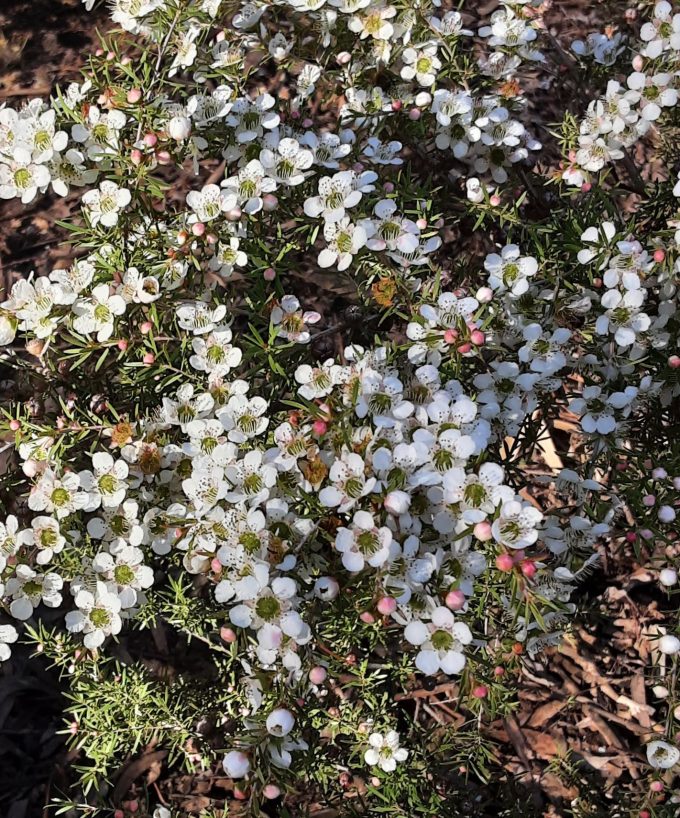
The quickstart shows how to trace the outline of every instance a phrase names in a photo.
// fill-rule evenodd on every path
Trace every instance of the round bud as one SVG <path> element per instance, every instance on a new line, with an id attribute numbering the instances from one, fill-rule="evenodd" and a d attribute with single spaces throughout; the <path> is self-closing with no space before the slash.
<path id="1" fill-rule="evenodd" d="M 509 554 L 501 554 L 496 557 L 495 562 L 496 566 L 500 571 L 507 572 L 512 571 L 514 564 L 513 557 Z"/>
<path id="2" fill-rule="evenodd" d="M 664 785 L 662 781 L 657 780 L 652 782 L 650 786 L 651 791 L 656 793 L 660 793 L 664 791 Z"/>
<path id="3" fill-rule="evenodd" d="M 397 603 L 395 599 L 391 597 L 383 597 L 378 601 L 377 605 L 377 609 L 382 615 L 387 616 L 393 613 L 397 610 Z"/>
<path id="4" fill-rule="evenodd" d="M 263 198 L 263 208 L 265 212 L 270 212 L 276 209 L 278 205 L 278 200 L 276 196 L 268 192 Z"/>
<path id="5" fill-rule="evenodd" d="M 481 287 L 476 294 L 476 299 L 481 303 L 489 303 L 493 298 L 493 290 L 488 287 Z"/>
<path id="6" fill-rule="evenodd" d="M 483 521 L 478 523 L 474 526 L 473 533 L 476 539 L 485 542 L 492 538 L 492 527 L 487 521 Z"/>
<path id="7" fill-rule="evenodd" d="M 127 102 L 131 104 L 135 104 L 139 102 L 142 96 L 142 92 L 139 88 L 134 88 L 127 92 Z"/>
<path id="8" fill-rule="evenodd" d="M 275 280 L 276 276 L 276 272 L 274 268 L 268 266 L 263 272 L 263 279 L 270 282 Z"/>
<path id="9" fill-rule="evenodd" d="M 143 159 L 143 153 L 138 149 L 133 149 L 130 154 L 130 159 L 133 165 L 138 166 L 142 163 Z"/>
<path id="10" fill-rule="evenodd" d="M 277 785 L 270 783 L 263 788 L 262 793 L 265 798 L 269 800 L 273 800 L 277 798 L 281 795 L 281 790 Z"/>
<path id="11" fill-rule="evenodd" d="M 13 431 L 17 431 L 21 428 L 21 424 L 19 420 L 15 419 L 12 419 L 9 424 L 9 428 Z"/>
<path id="12" fill-rule="evenodd" d="M 680 367 L 680 356 L 675 355 L 671 355 L 667 360 L 668 366 L 674 369 Z"/>
<path id="13" fill-rule="evenodd" d="M 521 568 L 522 574 L 528 578 L 533 578 L 537 572 L 537 568 L 534 562 L 530 561 L 525 561 L 521 563 Z"/>
<path id="14" fill-rule="evenodd" d="M 391 182 L 385 182 L 383 186 L 383 188 L 386 193 L 390 193 L 394 191 L 395 188 L 393 183 Z"/>
<path id="15" fill-rule="evenodd" d="M 171 118 L 168 124 L 167 129 L 169 136 L 177 141 L 184 141 L 190 136 L 192 128 L 191 120 L 185 116 L 178 115 Z"/>
<path id="16" fill-rule="evenodd" d="M 371 624 L 375 623 L 375 617 L 369 611 L 364 611 L 359 616 L 360 620 L 365 624 Z"/>
<path id="17" fill-rule="evenodd" d="M 314 421 L 312 427 L 312 431 L 315 436 L 320 437 L 326 434 L 328 427 L 327 423 L 321 419 Z"/>
<path id="18" fill-rule="evenodd" d="M 171 163 L 172 159 L 171 154 L 165 150 L 161 150 L 156 153 L 156 157 L 159 164 L 163 165 L 167 165 Z"/>
<path id="19" fill-rule="evenodd" d="M 665 259 L 665 251 L 659 247 L 658 249 L 654 251 L 653 257 L 654 261 L 658 263 L 662 263 Z"/>
<path id="20" fill-rule="evenodd" d="M 143 357 L 143 363 L 146 365 L 153 365 L 155 362 L 155 355 L 152 353 L 146 353 Z"/>
<path id="21" fill-rule="evenodd" d="M 417 108 L 413 108 L 409 111 L 408 116 L 411 121 L 418 121 L 421 117 L 421 111 Z"/>
<path id="22" fill-rule="evenodd" d="M 649 494 L 642 497 L 642 502 L 644 506 L 650 508 L 654 506 L 656 502 L 656 496 L 652 494 Z"/>
<path id="23" fill-rule="evenodd" d="M 158 139 L 155 133 L 150 132 L 145 134 L 143 138 L 143 142 L 146 147 L 153 148 L 157 143 Z"/>
<path id="24" fill-rule="evenodd" d="M 459 610 L 463 608 L 465 604 L 465 596 L 461 590 L 452 590 L 447 593 L 445 600 L 445 603 L 448 608 L 452 610 Z"/>
<path id="25" fill-rule="evenodd" d="M 659 508 L 658 515 L 659 520 L 664 523 L 669 523 L 673 522 L 676 518 L 676 513 L 672 506 L 664 505 Z"/>
<path id="26" fill-rule="evenodd" d="M 496 666 L 494 669 L 494 674 L 496 677 L 500 677 L 504 675 L 505 671 L 505 669 L 501 666 Z"/>
<path id="27" fill-rule="evenodd" d="M 268 733 L 277 737 L 282 737 L 288 735 L 294 727 L 295 719 L 291 711 L 285 708 L 275 708 L 268 716 L 265 723 Z"/>
<path id="28" fill-rule="evenodd" d="M 419 218 L 416 222 L 416 226 L 417 226 L 419 230 L 423 230 L 427 228 L 427 220 L 424 218 Z"/>
<path id="29" fill-rule="evenodd" d="M 409 495 L 405 492 L 400 490 L 396 490 L 388 493 L 383 502 L 384 507 L 387 512 L 396 516 L 406 513 L 410 507 L 411 499 Z"/>
<path id="30" fill-rule="evenodd" d="M 491 205 L 494 206 L 499 206 L 501 203 L 501 199 L 499 195 L 495 194 L 491 195 L 489 200 Z"/>
<path id="31" fill-rule="evenodd" d="M 226 218 L 230 221 L 234 222 L 240 220 L 242 213 L 241 209 L 238 206 L 233 208 L 226 212 Z"/>
<path id="32" fill-rule="evenodd" d="M 237 636 L 236 632 L 232 629 L 228 627 L 222 627 L 220 630 L 220 638 L 227 643 L 231 644 L 237 641 Z"/>
<path id="33" fill-rule="evenodd" d="M 668 474 L 665 469 L 661 467 L 658 467 L 653 469 L 652 473 L 652 477 L 656 480 L 663 480 L 667 478 Z"/>
<path id="34" fill-rule="evenodd" d="M 144 321 L 140 326 L 140 332 L 143 334 L 149 334 L 153 328 L 153 324 L 149 321 Z"/>
<path id="35" fill-rule="evenodd" d="M 673 635 L 668 634 L 661 637 L 658 642 L 658 647 L 660 652 L 666 655 L 673 655 L 680 651 L 680 639 Z"/>
<path id="36" fill-rule="evenodd" d="M 323 683 L 327 677 L 327 670 L 323 666 L 317 665 L 310 670 L 309 675 L 309 679 L 311 683 L 315 685 L 319 685 Z"/>
<path id="37" fill-rule="evenodd" d="M 482 346 L 485 342 L 485 334 L 479 330 L 475 330 L 471 333 L 470 338 L 471 342 L 476 346 Z"/>
<path id="38" fill-rule="evenodd" d="M 483 685 L 479 685 L 472 689 L 472 694 L 475 698 L 482 699 L 487 697 L 488 693 L 488 688 Z"/>
<path id="39" fill-rule="evenodd" d="M 661 584 L 665 587 L 671 587 L 678 583 L 678 575 L 677 571 L 673 568 L 665 568 L 660 571 L 659 576 L 659 580 Z"/>
<path id="40" fill-rule="evenodd" d="M 641 55 L 636 55 L 632 61 L 632 66 L 635 71 L 638 72 L 642 71 L 643 67 L 644 67 L 644 63 L 643 59 Z"/>
<path id="41" fill-rule="evenodd" d="M 340 592 L 340 587 L 337 581 L 331 577 L 325 576 L 316 580 L 314 587 L 314 595 L 325 601 L 329 601 L 336 598 Z"/>

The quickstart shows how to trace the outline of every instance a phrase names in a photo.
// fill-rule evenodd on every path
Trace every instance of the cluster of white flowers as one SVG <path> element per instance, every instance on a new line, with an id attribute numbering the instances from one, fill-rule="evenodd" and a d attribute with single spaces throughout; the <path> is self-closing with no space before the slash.
<path id="1" fill-rule="evenodd" d="M 365 628 L 382 628 L 412 672 L 457 675 L 509 635 L 533 655 L 561 634 L 574 586 L 588 574 L 598 540 L 609 535 L 624 503 L 607 475 L 649 413 L 666 413 L 678 397 L 678 234 L 650 237 L 641 218 L 634 235 L 603 206 L 560 226 L 572 239 L 554 248 L 549 224 L 527 229 L 521 202 L 485 237 L 484 251 L 458 263 L 440 252 L 446 233 L 418 163 L 460 203 L 483 220 L 525 181 L 531 153 L 538 151 L 517 92 L 524 66 L 538 71 L 545 61 L 537 2 L 504 2 L 477 31 L 479 83 L 453 59 L 458 39 L 474 37 L 460 13 L 425 4 L 417 10 L 363 0 L 288 0 L 274 5 L 244 2 L 216 36 L 221 0 L 188 4 L 168 30 L 166 0 L 114 0 L 114 22 L 167 50 L 165 94 L 132 87 L 127 63 L 116 92 L 75 84 L 50 107 L 36 100 L 19 110 L 0 108 L 0 196 L 30 202 L 38 192 L 84 186 L 78 228 L 85 250 L 69 267 L 16 282 L 0 308 L 0 346 L 22 339 L 43 370 L 106 372 L 111 382 L 84 401 L 59 387 L 44 413 L 20 406 L 7 422 L 17 438 L 29 514 L 10 514 L 0 526 L 0 604 L 15 621 L 32 620 L 41 605 L 66 608 L 65 627 L 94 655 L 145 607 L 170 571 L 183 572 L 236 659 L 241 720 L 222 766 L 229 777 L 249 780 L 259 747 L 273 766 L 286 770 L 309 737 L 292 703 L 309 690 L 323 696 L 328 652 L 316 629 L 321 614 L 350 606 Z M 611 79 L 602 98 L 589 103 L 562 187 L 582 184 L 648 132 L 677 101 L 675 59 L 680 43 L 680 18 L 662 1 L 641 31 L 644 45 L 624 86 Z M 386 310 L 387 329 L 374 338 L 368 321 L 347 338 L 310 292 L 320 268 L 346 272 Z M 574 469 L 543 465 L 537 478 L 525 474 L 526 459 L 537 455 L 543 429 L 566 412 L 585 457 Z M 675 520 L 680 487 L 664 473 L 642 501 L 652 537 Z M 367 766 L 388 774 L 409 757 L 396 731 L 383 726 L 360 747 Z M 224 164 L 182 197 L 147 178 L 160 166 L 202 167 L 215 158 Z M 290 69 L 295 85 L 278 98 L 245 80 L 249 53 Z M 595 35 L 572 46 L 575 55 L 613 66 L 621 53 L 621 36 Z M 342 98 L 335 127 L 315 128 L 314 94 L 330 87 Z M 493 585 L 502 635 L 479 632 L 478 605 Z M 648 744 L 649 763 L 662 769 L 678 762 L 670 743 Z M 0 624 L 0 660 L 7 659 L 18 630 Z M 309 18 L 310 39 L 298 38 L 284 14 Z M 674 657 L 678 638 L 666 633 L 660 652 Z M 666 589 L 678 582 L 670 565 L 659 576 Z M 680 195 L 663 181 L 660 198 Z"/>
<path id="2" fill-rule="evenodd" d="M 674 14 L 671 4 L 665 0 L 656 3 L 652 20 L 643 25 L 640 33 L 641 41 L 636 44 L 637 51 L 632 60 L 633 71 L 624 78 L 610 80 L 603 95 L 589 103 L 585 116 L 580 124 L 577 149 L 571 152 L 569 162 L 561 176 L 570 185 L 581 186 L 588 181 L 591 173 L 597 173 L 611 163 L 623 159 L 628 149 L 649 133 L 662 116 L 665 110 L 677 106 L 678 97 L 676 64 L 680 50 L 680 14 Z M 605 65 L 613 65 L 624 50 L 621 46 L 621 34 L 610 40 L 603 35 L 595 35 L 585 43 L 579 41 L 573 45 L 574 51 L 580 55 L 592 54 L 595 60 Z"/>

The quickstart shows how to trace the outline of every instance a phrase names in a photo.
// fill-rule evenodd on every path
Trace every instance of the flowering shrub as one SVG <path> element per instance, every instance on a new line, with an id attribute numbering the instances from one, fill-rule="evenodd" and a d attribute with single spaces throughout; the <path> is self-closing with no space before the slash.
<path id="1" fill-rule="evenodd" d="M 599 552 L 624 535 L 648 560 L 669 593 L 676 587 L 678 552 L 673 543 L 680 477 L 676 477 L 678 377 L 678 160 L 666 140 L 676 126 L 680 15 L 660 1 L 631 36 L 595 34 L 565 50 L 544 30 L 541 5 L 523 0 L 503 3 L 487 20 L 429 3 L 300 0 L 232 5 L 216 0 L 114 0 L 112 18 L 118 30 L 89 61 L 82 81 L 18 109 L 0 109 L 0 196 L 28 203 L 44 192 L 82 191 L 77 212 L 65 225 L 73 248 L 73 264 L 17 282 L 0 307 L 4 362 L 33 387 L 33 398 L 6 408 L 4 425 L 17 452 L 5 480 L 10 506 L 1 527 L 0 596 L 7 618 L 0 628 L 0 660 L 22 633 L 71 678 L 73 744 L 85 750 L 81 796 L 100 806 L 103 781 L 123 757 L 153 739 L 190 765 L 222 764 L 234 796 L 255 816 L 264 802 L 306 791 L 354 816 L 357 803 L 416 815 L 449 815 L 458 803 L 462 762 L 483 776 L 489 755 L 473 720 L 462 730 L 433 726 L 408 704 L 418 687 L 453 678 L 461 708 L 477 717 L 509 713 L 522 661 L 559 642 L 577 608 L 573 593 L 594 568 Z M 527 115 L 532 76 L 550 84 L 560 65 L 577 78 L 588 76 L 593 99 L 551 129 Z M 667 735 L 646 737 L 650 769 L 677 771 L 677 689 L 667 687 Z M 154 676 L 139 645 L 162 625 L 171 632 L 179 669 L 174 680 Z M 680 640 L 660 632 L 653 640 L 676 674 Z M 643 177 L 633 151 L 643 148 L 654 176 Z M 328 280 L 345 293 L 332 304 L 320 291 Z M 566 416 L 575 434 L 549 437 Z"/>

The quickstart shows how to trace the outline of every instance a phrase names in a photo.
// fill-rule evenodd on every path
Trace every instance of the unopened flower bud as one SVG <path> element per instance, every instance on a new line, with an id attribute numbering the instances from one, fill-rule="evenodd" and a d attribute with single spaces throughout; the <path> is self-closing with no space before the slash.
<path id="1" fill-rule="evenodd" d="M 191 135 L 191 120 L 185 116 L 178 115 L 171 118 L 168 124 L 167 129 L 169 136 L 177 141 L 184 141 Z"/>

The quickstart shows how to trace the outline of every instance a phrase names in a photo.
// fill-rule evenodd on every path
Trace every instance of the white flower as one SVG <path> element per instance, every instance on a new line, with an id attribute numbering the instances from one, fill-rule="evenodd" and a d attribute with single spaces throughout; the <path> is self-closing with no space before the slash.
<path id="1" fill-rule="evenodd" d="M 316 368 L 304 363 L 295 370 L 295 380 L 301 385 L 298 389 L 299 394 L 309 401 L 324 397 L 330 394 L 335 386 L 343 380 L 344 368 L 334 363 L 334 359 L 329 359 Z"/>
<path id="2" fill-rule="evenodd" d="M 319 195 L 305 200 L 304 205 L 304 213 L 313 218 L 322 217 L 325 222 L 337 222 L 346 216 L 346 209 L 356 206 L 362 198 L 362 193 L 353 186 L 354 173 L 350 171 L 342 171 L 331 177 L 326 176 L 319 179 Z"/>
<path id="3" fill-rule="evenodd" d="M 367 4 L 368 8 L 362 13 L 356 14 L 351 17 L 348 23 L 349 30 L 360 35 L 361 40 L 370 37 L 376 40 L 388 40 L 393 36 L 394 27 L 389 20 L 397 15 L 397 11 L 395 7 L 378 3 Z"/>
<path id="4" fill-rule="evenodd" d="M 125 497 L 127 489 L 128 464 L 123 460 L 114 461 L 113 457 L 107 452 L 97 452 L 92 456 L 93 472 L 86 470 L 80 472 L 79 476 L 81 487 L 88 495 L 88 502 L 85 510 L 92 511 L 101 505 L 105 508 L 116 508 L 121 505 Z"/>
<path id="5" fill-rule="evenodd" d="M 37 565 L 45 565 L 49 563 L 54 555 L 62 551 L 66 543 L 65 539 L 60 530 L 59 522 L 52 517 L 39 515 L 31 520 L 31 529 L 24 532 L 22 539 L 24 543 L 37 549 L 36 561 Z M 3 544 L 0 548 L 4 551 L 5 547 Z"/>
<path id="6" fill-rule="evenodd" d="M 47 167 L 33 162 L 30 151 L 25 148 L 18 147 L 13 150 L 11 158 L 0 160 L 0 198 L 5 199 L 20 197 L 23 204 L 29 204 L 35 197 L 38 191 L 44 192 L 50 182 L 50 174 Z"/>
<path id="7" fill-rule="evenodd" d="M 646 745 L 647 758 L 650 765 L 656 769 L 669 769 L 675 766 L 680 759 L 680 750 L 676 747 L 663 740 L 655 740 Z"/>
<path id="8" fill-rule="evenodd" d="M 216 371 L 225 374 L 240 364 L 242 357 L 242 351 L 231 344 L 232 338 L 232 331 L 227 327 L 221 326 L 216 328 L 206 336 L 200 336 L 192 338 L 192 349 L 194 354 L 190 356 L 189 363 L 196 370 L 210 373 Z"/>
<path id="9" fill-rule="evenodd" d="M 109 284 L 102 284 L 93 288 L 90 299 L 80 299 L 71 307 L 74 314 L 73 326 L 76 331 L 87 335 L 96 333 L 99 343 L 108 340 L 112 335 L 116 316 L 123 315 L 126 310 L 125 300 L 119 295 L 110 293 Z"/>
<path id="10" fill-rule="evenodd" d="M 267 401 L 258 396 L 249 399 L 243 393 L 231 396 L 225 407 L 221 408 L 217 414 L 225 429 L 230 441 L 240 444 L 263 433 L 269 424 L 269 420 L 266 416 L 268 405 Z"/>
<path id="11" fill-rule="evenodd" d="M 38 511 L 45 511 L 56 516 L 61 519 L 85 507 L 88 501 L 88 495 L 81 491 L 79 477 L 75 473 L 67 472 L 60 479 L 48 468 L 42 474 L 38 482 L 29 493 L 28 505 L 31 510 Z"/>
<path id="12" fill-rule="evenodd" d="M 107 636 L 119 633 L 122 626 L 122 621 L 120 616 L 121 602 L 117 594 L 111 591 L 104 582 L 97 581 L 93 590 L 78 590 L 75 596 L 75 603 L 78 609 L 67 613 L 65 618 L 68 631 L 75 633 L 84 633 L 84 646 L 92 650 L 101 646 Z"/>
<path id="13" fill-rule="evenodd" d="M 261 162 L 257 159 L 253 159 L 239 170 L 237 175 L 229 177 L 222 182 L 222 186 L 230 191 L 235 191 L 237 196 L 237 203 L 245 213 L 252 215 L 260 211 L 263 205 L 262 195 L 275 191 L 277 187 L 275 179 L 268 176 Z"/>
<path id="14" fill-rule="evenodd" d="M 82 197 L 82 202 L 85 207 L 86 214 L 93 227 L 100 223 L 106 227 L 112 227 L 117 224 L 120 212 L 131 202 L 131 194 L 128 189 L 119 187 L 115 182 L 106 180 L 100 183 L 99 189 L 88 190 Z"/>
<path id="15" fill-rule="evenodd" d="M 300 344 L 307 344 L 311 337 L 307 324 L 315 324 L 321 320 L 321 315 L 314 311 L 301 311 L 298 299 L 292 295 L 284 295 L 279 302 L 273 308 L 270 315 L 271 326 L 276 329 L 276 334 L 278 338 Z"/>
<path id="16" fill-rule="evenodd" d="M 264 129 L 271 130 L 277 127 L 280 121 L 279 115 L 270 110 L 275 106 L 275 100 L 270 94 L 263 94 L 252 100 L 244 97 L 236 100 L 233 104 L 226 121 L 228 125 L 235 128 L 236 140 L 240 143 L 251 142 L 257 139 L 261 139 L 264 133 Z M 237 14 L 233 21 L 236 26 Z M 260 13 L 264 10 L 262 6 Z"/>
<path id="17" fill-rule="evenodd" d="M 329 472 L 329 480 L 332 485 L 324 487 L 319 493 L 319 501 L 325 506 L 333 508 L 337 506 L 339 513 L 344 513 L 353 507 L 360 498 L 372 491 L 376 481 L 374 477 L 366 479 L 364 462 L 360 455 L 343 450 L 341 459 L 335 460 Z"/>
<path id="18" fill-rule="evenodd" d="M 301 184 L 308 174 L 306 172 L 311 166 L 313 162 L 313 155 L 311 151 L 301 147 L 296 139 L 286 137 L 276 142 L 272 139 L 264 141 L 272 147 L 266 147 L 260 152 L 259 159 L 267 175 L 284 185 L 293 186 Z"/>
<path id="19" fill-rule="evenodd" d="M 176 312 L 179 325 L 182 329 L 191 331 L 195 335 L 200 335 L 208 333 L 214 330 L 216 325 L 226 316 L 227 308 L 224 304 L 213 306 L 202 301 L 196 301 L 194 302 L 184 303 L 177 307 Z"/>
<path id="20" fill-rule="evenodd" d="M 31 617 L 34 609 L 42 602 L 49 607 L 56 608 L 62 603 L 61 591 L 63 586 L 63 579 L 57 573 L 38 574 L 25 564 L 16 565 L 15 574 L 7 581 L 5 592 L 12 600 L 10 607 L 10 614 L 17 619 L 24 621 Z"/>
<path id="21" fill-rule="evenodd" d="M 230 188 L 222 189 L 213 183 L 205 186 L 199 191 L 190 191 L 186 198 L 187 205 L 194 211 L 196 219 L 201 222 L 210 222 L 225 212 L 234 208 L 237 203 L 237 196 L 234 190 Z"/>
<path id="22" fill-rule="evenodd" d="M 336 263 L 339 271 L 347 269 L 352 262 L 354 256 L 366 243 L 367 238 L 365 229 L 361 226 L 351 223 L 348 216 L 336 222 L 325 222 L 324 227 L 324 237 L 328 245 L 318 255 L 318 265 L 323 268 L 329 267 Z"/>
<path id="23" fill-rule="evenodd" d="M 399 740 L 399 735 L 395 730 L 391 730 L 383 734 L 376 732 L 370 735 L 368 741 L 370 747 L 364 752 L 364 759 L 367 764 L 371 766 L 378 766 L 385 772 L 393 772 L 396 768 L 398 762 L 402 762 L 406 760 L 408 756 L 408 751 L 400 747 Z"/>
<path id="24" fill-rule="evenodd" d="M 401 70 L 401 77 L 405 80 L 412 80 L 414 76 L 419 85 L 430 88 L 436 80 L 437 72 L 441 67 L 441 62 L 437 57 L 437 45 L 433 43 L 418 48 L 406 48 L 401 55 L 403 66 Z"/>
<path id="25" fill-rule="evenodd" d="M 502 248 L 501 255 L 494 253 L 487 256 L 484 263 L 485 268 L 489 274 L 489 286 L 493 289 L 502 292 L 508 290 L 515 298 L 527 292 L 529 285 L 528 279 L 534 276 L 539 268 L 536 259 L 529 256 L 521 257 L 518 245 L 511 244 Z"/>
<path id="26" fill-rule="evenodd" d="M 336 550 L 341 553 L 343 566 L 353 574 L 363 570 L 366 563 L 372 567 L 379 567 L 385 564 L 390 558 L 390 546 L 392 542 L 392 534 L 389 528 L 376 526 L 373 516 L 369 512 L 363 511 L 357 511 L 353 517 L 353 523 L 351 528 L 339 527 L 336 534 L 335 545 Z"/>
<path id="27" fill-rule="evenodd" d="M 404 636 L 407 641 L 421 649 L 416 657 L 416 667 L 427 675 L 434 675 L 440 670 L 448 674 L 459 674 L 465 666 L 465 657 L 463 653 L 463 647 L 472 641 L 472 635 L 467 625 L 455 621 L 453 613 L 447 608 L 441 606 L 434 609 L 429 624 L 416 619 L 408 623 L 404 631 Z"/>
<path id="28" fill-rule="evenodd" d="M 123 608 L 131 608 L 137 603 L 139 591 L 151 587 L 154 580 L 152 568 L 143 564 L 144 556 L 142 550 L 126 543 L 122 540 L 116 540 L 110 544 L 110 552 L 101 552 L 95 556 L 92 562 L 92 569 L 104 579 L 108 585 L 115 587 Z"/>
<path id="29" fill-rule="evenodd" d="M 524 549 L 535 543 L 538 538 L 537 527 L 543 518 L 542 513 L 532 505 L 515 500 L 503 503 L 499 517 L 492 523 L 492 535 L 497 542 L 512 549 Z"/>
<path id="30" fill-rule="evenodd" d="M 16 642 L 18 638 L 18 634 L 16 628 L 11 625 L 0 625 L 0 662 L 8 660 L 12 654 L 9 645 Z"/>

